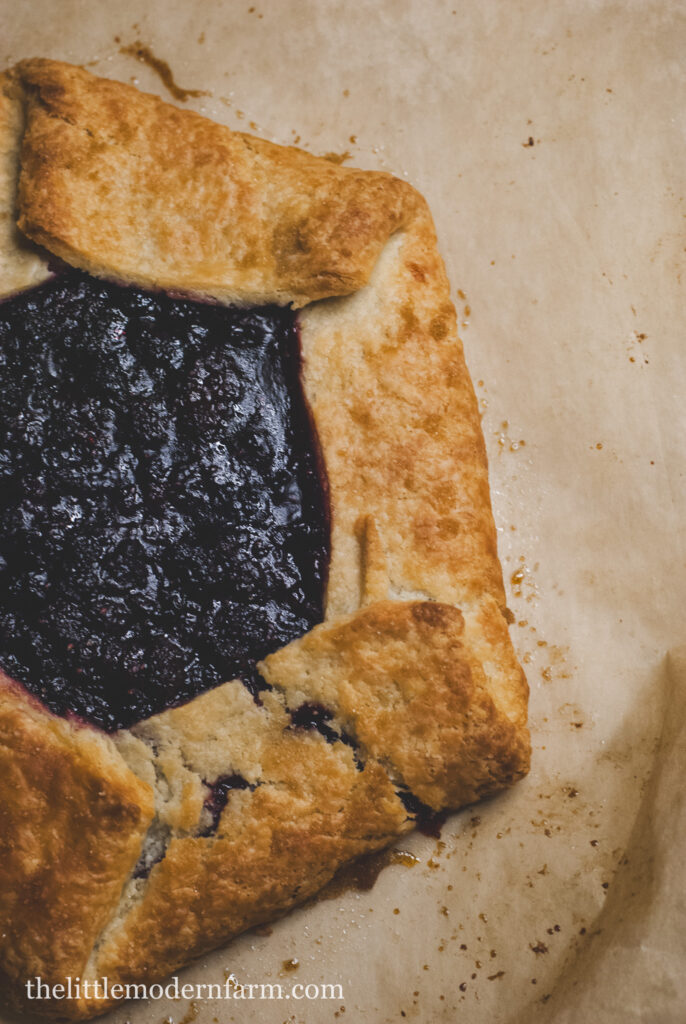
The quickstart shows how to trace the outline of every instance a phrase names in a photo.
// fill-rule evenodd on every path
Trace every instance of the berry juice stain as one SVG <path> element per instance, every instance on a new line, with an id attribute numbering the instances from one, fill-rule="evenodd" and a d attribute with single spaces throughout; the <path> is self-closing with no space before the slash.
<path id="1" fill-rule="evenodd" d="M 326 483 L 317 441 L 300 383 L 300 351 L 294 313 L 275 307 L 239 310 L 176 299 L 102 282 L 69 270 L 46 284 L 0 304 L 0 667 L 58 714 L 70 712 L 108 731 L 128 726 L 231 679 L 242 678 L 254 691 L 262 685 L 254 663 L 321 622 L 329 558 L 329 522 Z"/>

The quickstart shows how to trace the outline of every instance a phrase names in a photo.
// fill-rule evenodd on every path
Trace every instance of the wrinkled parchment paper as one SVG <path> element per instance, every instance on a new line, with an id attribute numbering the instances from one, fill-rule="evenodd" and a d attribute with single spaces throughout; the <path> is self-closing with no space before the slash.
<path id="1" fill-rule="evenodd" d="M 511 792 L 448 819 L 440 841 L 414 834 L 399 845 L 414 856 L 383 870 L 371 891 L 347 891 L 295 912 L 264 934 L 251 933 L 181 973 L 181 982 L 221 982 L 232 972 L 240 983 L 341 983 L 344 1000 L 215 1002 L 202 999 L 129 1004 L 110 1015 L 111 1024 L 329 1022 L 466 1021 L 470 1024 L 682 1022 L 686 1019 L 686 810 L 684 804 L 686 649 L 684 538 L 685 446 L 683 324 L 686 6 L 669 0 L 445 0 L 195 0 L 116 0 L 0 0 L 0 59 L 4 65 L 34 54 L 66 59 L 173 99 L 157 71 L 131 54 L 138 43 L 169 65 L 179 87 L 208 92 L 184 103 L 231 126 L 405 176 L 425 193 L 434 212 L 483 417 L 503 565 L 515 618 L 514 639 L 529 675 L 534 756 L 531 776 Z"/>

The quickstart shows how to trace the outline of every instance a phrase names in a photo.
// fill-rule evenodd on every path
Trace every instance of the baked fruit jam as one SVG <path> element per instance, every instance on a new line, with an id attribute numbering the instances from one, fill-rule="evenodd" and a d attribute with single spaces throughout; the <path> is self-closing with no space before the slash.
<path id="1" fill-rule="evenodd" d="M 301 387 L 299 343 L 293 313 L 273 307 L 242 311 L 171 298 L 102 282 L 69 270 L 46 284 L 0 304 L 0 666 L 58 714 L 72 713 L 109 731 L 129 725 L 231 679 L 240 677 L 254 692 L 262 685 L 254 663 L 321 622 L 329 552 L 328 506 L 321 462 Z"/>

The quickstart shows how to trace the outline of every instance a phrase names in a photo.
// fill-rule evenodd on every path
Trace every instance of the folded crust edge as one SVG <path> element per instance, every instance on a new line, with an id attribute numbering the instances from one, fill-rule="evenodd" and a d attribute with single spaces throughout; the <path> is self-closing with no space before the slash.
<path id="1" fill-rule="evenodd" d="M 509 639 L 489 495 L 484 443 L 430 214 L 414 189 L 388 175 L 336 166 L 308 154 L 242 135 L 133 89 L 57 62 L 33 60 L 0 77 L 0 206 L 12 291 L 50 275 L 46 261 L 26 237 L 77 268 L 123 282 L 241 306 L 272 302 L 300 307 L 306 381 L 332 487 L 333 551 L 327 622 L 264 661 L 262 671 L 275 688 L 261 715 L 231 682 L 112 739 L 72 722 L 54 718 L 14 685 L 0 684 L 0 749 L 36 808 L 36 835 L 0 773 L 0 804 L 7 802 L 10 874 L 0 881 L 0 913 L 13 921 L 12 887 L 32 886 L 33 910 L 1 952 L 2 969 L 15 987 L 23 976 L 103 975 L 129 980 L 157 978 L 238 933 L 309 897 L 346 860 L 389 843 L 413 823 L 397 793 L 409 792 L 433 810 L 454 809 L 511 784 L 528 771 L 530 746 L 526 722 L 527 685 Z M 213 837 L 199 834 L 207 783 L 229 771 L 243 774 L 251 787 L 231 794 Z M 293 730 L 286 713 L 309 699 L 330 709 L 339 740 Z M 221 722 L 228 737 L 240 719 L 252 741 L 218 755 L 201 730 Z M 161 821 L 169 842 L 140 884 L 132 877 L 142 850 Z M 78 1000 L 29 1009 L 78 1018 L 105 1012 L 114 1001 Z M 41 915 L 64 922 L 46 944 Z M 48 834 L 56 858 L 41 866 L 40 849 Z M 43 889 L 35 885 L 35 870 L 45 874 Z M 242 875 L 235 866 L 253 850 Z M 355 743 L 360 767 L 343 735 Z M 105 884 L 93 882 L 94 864 Z"/>

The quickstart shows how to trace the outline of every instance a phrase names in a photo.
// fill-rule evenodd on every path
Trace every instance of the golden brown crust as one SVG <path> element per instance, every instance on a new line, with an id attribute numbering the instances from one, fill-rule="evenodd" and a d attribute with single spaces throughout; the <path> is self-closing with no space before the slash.
<path id="1" fill-rule="evenodd" d="M 529 753 L 528 734 L 499 709 L 491 694 L 484 662 L 475 656 L 466 634 L 462 612 L 451 606 L 434 602 L 380 602 L 343 619 L 315 627 L 309 634 L 266 658 L 261 667 L 266 680 L 283 691 L 291 708 L 312 699 L 335 711 L 335 719 L 356 742 L 363 757 L 383 762 L 395 783 L 409 791 L 435 811 L 461 806 L 514 782 L 528 770 Z M 497 607 L 491 606 L 492 617 L 502 620 Z"/>
<path id="2" fill-rule="evenodd" d="M 152 980 L 249 927 L 270 919 L 318 890 L 344 861 L 383 846 L 412 824 L 397 793 L 407 791 L 436 811 L 469 803 L 514 782 L 528 770 L 528 734 L 501 709 L 490 693 L 491 682 L 473 648 L 460 610 L 434 602 L 383 602 L 317 628 L 266 659 L 260 668 L 273 689 L 258 707 L 240 683 L 230 683 L 134 727 L 133 733 L 154 751 L 155 772 L 172 799 L 157 806 L 158 823 L 177 823 L 165 853 L 142 888 L 131 885 L 123 910 L 102 933 L 90 967 L 92 975 L 120 985 Z M 201 810 L 178 775 L 214 778 L 220 770 L 249 780 L 251 789 L 232 791 L 215 834 L 203 837 Z M 328 743 L 321 735 L 294 728 L 287 713 L 309 700 L 333 710 L 332 725 L 355 742 L 355 755 L 347 742 Z M 506 626 L 493 601 L 489 609 L 495 633 L 478 635 L 485 663 L 494 657 Z M 71 1007 L 75 1014 L 102 1012 L 109 1003 L 90 1001 Z"/>
<path id="3" fill-rule="evenodd" d="M 173 839 L 163 860 L 153 870 L 143 896 L 124 920 L 118 922 L 106 935 L 97 957 L 97 974 L 124 983 L 159 977 L 247 928 L 270 919 L 310 896 L 328 881 L 342 862 L 387 844 L 406 827 L 407 816 L 384 770 L 375 762 L 358 772 L 350 748 L 341 743 L 330 745 L 318 734 L 286 731 L 268 748 L 263 777 L 255 789 L 232 792 L 215 837 Z"/>
<path id="4" fill-rule="evenodd" d="M 388 176 L 337 166 L 293 148 L 287 148 L 232 131 L 191 112 L 179 110 L 128 85 L 96 78 L 82 69 L 52 61 L 32 60 L 20 63 L 12 74 L 26 98 L 27 120 L 21 155 L 19 226 L 23 233 L 70 263 L 94 274 L 149 287 L 167 289 L 244 305 L 272 302 L 299 306 L 325 296 L 345 294 L 364 286 L 388 236 L 408 219 L 415 200 L 410 187 Z"/>
<path id="5" fill-rule="evenodd" d="M 505 600 L 490 502 L 486 456 L 476 401 L 456 329 L 456 320 L 430 214 L 422 202 L 413 221 L 387 244 L 368 287 L 352 296 L 313 304 L 300 313 L 305 385 L 325 457 L 332 505 L 332 556 L 327 597 L 327 617 L 350 612 L 359 606 L 360 597 L 355 526 L 361 516 L 371 516 L 387 565 L 389 594 L 400 598 L 418 596 L 462 605 L 489 594 L 504 608 Z"/>
<path id="6" fill-rule="evenodd" d="M 0 685 L 0 804 L 7 855 L 0 869 L 0 967 L 18 994 L 21 980 L 37 973 L 58 982 L 66 975 L 128 983 L 153 980 L 244 929 L 279 914 L 323 885 L 342 862 L 385 844 L 413 824 L 398 794 L 407 792 L 434 810 L 458 807 L 513 782 L 528 770 L 527 684 L 510 643 L 479 417 L 429 211 L 414 189 L 386 175 L 353 170 L 237 133 L 126 86 L 57 62 L 33 60 L 0 77 L 0 228 L 0 267 L 16 289 L 48 272 L 40 252 L 26 262 L 27 244 L 13 226 L 15 211 L 24 234 L 71 264 L 110 278 L 243 305 L 271 301 L 300 306 L 304 388 L 314 415 L 331 491 L 332 552 L 325 624 L 266 658 L 260 669 L 273 687 L 258 705 L 237 680 L 109 738 L 50 715 L 15 685 Z M 331 711 L 331 738 L 293 727 L 289 712 L 310 701 Z M 107 1000 L 76 999 L 31 1008 L 77 1018 L 105 1011 Z M 217 823 L 207 808 L 212 784 L 237 775 L 250 787 L 232 790 Z M 61 923 L 46 937 L 45 920 Z"/>
<path id="7" fill-rule="evenodd" d="M 0 969 L 14 984 L 19 998 L 22 979 L 40 976 L 50 984 L 62 982 L 67 974 L 78 975 L 86 964 L 98 934 L 116 907 L 124 884 L 138 858 L 153 811 L 152 791 L 128 769 L 110 740 L 93 729 L 73 725 L 48 713 L 32 698 L 0 672 L 0 916 L 2 935 Z"/>
<path id="8" fill-rule="evenodd" d="M 0 74 L 0 298 L 40 283 L 50 276 L 44 253 L 40 253 L 17 229 L 16 221 L 17 215 L 16 198 L 19 168 L 19 151 L 24 128 L 24 106 L 14 90 L 10 90 L 8 77 Z"/>

